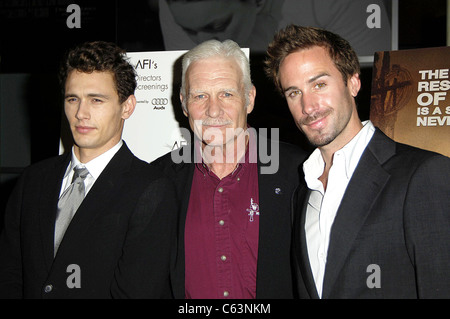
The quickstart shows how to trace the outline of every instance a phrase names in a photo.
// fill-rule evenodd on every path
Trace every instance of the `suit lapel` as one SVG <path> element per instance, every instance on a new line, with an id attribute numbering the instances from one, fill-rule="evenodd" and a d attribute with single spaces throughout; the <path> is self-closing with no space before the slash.
<path id="1" fill-rule="evenodd" d="M 286 237 L 286 232 L 291 231 L 285 227 L 289 227 L 292 223 L 290 219 L 290 205 L 293 194 L 293 189 L 287 189 L 292 185 L 287 185 L 283 179 L 284 174 L 268 174 L 260 168 L 274 163 L 263 164 L 258 156 L 258 161 L 257 165 L 258 173 L 259 205 L 260 209 L 259 222 L 259 237 L 258 246 L 257 271 L 256 298 L 266 298 L 274 295 L 274 289 L 280 289 L 280 287 L 274 287 L 271 279 L 276 272 L 285 271 L 285 268 L 273 262 L 276 257 L 276 252 L 279 248 L 280 240 Z M 289 156 L 280 148 L 280 156 Z M 287 235 L 288 244 L 292 238 Z M 288 287 L 283 287 L 283 289 L 292 289 L 292 286 Z M 289 258 L 289 250 L 285 255 Z"/>
<path id="2" fill-rule="evenodd" d="M 125 143 L 114 156 L 102 172 L 81 204 L 68 227 L 60 246 L 58 253 L 64 253 L 64 247 L 74 247 L 79 239 L 89 228 L 94 222 L 98 215 L 109 211 L 108 207 L 110 203 L 107 198 L 113 198 L 121 195 L 113 193 L 121 189 L 120 188 L 126 178 L 125 174 L 129 171 L 133 157 L 133 155 L 129 150 Z"/>
<path id="3" fill-rule="evenodd" d="M 261 236 L 261 234 L 267 234 L 272 232 L 271 228 L 272 222 L 275 217 L 271 214 L 277 210 L 275 203 L 274 193 L 273 176 L 266 174 L 261 174 L 258 167 L 259 201 L 259 205 L 261 210 L 261 214 L 259 217 L 259 233 L 258 256 L 258 260 L 263 259 L 266 252 L 264 250 L 265 245 L 264 240 L 268 236 Z"/>
<path id="4" fill-rule="evenodd" d="M 184 239 L 186 218 L 188 209 L 193 177 L 195 168 L 195 163 L 193 155 L 193 145 L 191 145 L 191 156 L 189 164 L 185 162 L 177 163 L 171 163 L 171 170 L 170 175 L 173 175 L 174 180 L 176 180 L 177 193 L 179 197 L 180 205 L 180 211 L 178 223 L 178 238 L 177 242 L 178 244 L 176 257 L 173 264 L 174 270 L 172 275 L 173 277 L 172 283 L 173 287 L 174 295 L 176 299 L 181 299 L 185 298 L 185 250 Z M 184 152 L 190 146 L 185 146 L 179 152 Z"/>
<path id="5" fill-rule="evenodd" d="M 371 141 L 363 154 L 357 167 L 349 183 L 338 210 L 330 234 L 330 241 L 325 272 L 322 297 L 325 298 L 329 297 L 341 269 L 353 245 L 355 239 L 371 210 L 373 204 L 377 197 L 385 186 L 390 176 L 381 166 L 382 162 L 393 154 L 395 146 L 392 142 L 386 140 L 380 131 L 376 131 Z"/>
<path id="6" fill-rule="evenodd" d="M 257 298 L 263 298 L 262 295 L 272 288 L 267 286 L 266 282 L 261 279 L 269 277 L 272 270 L 267 268 L 267 262 L 273 254 L 272 248 L 273 244 L 270 241 L 273 233 L 279 231 L 273 227 L 277 224 L 277 214 L 279 210 L 278 199 L 275 194 L 276 182 L 273 178 L 277 175 L 265 174 L 261 174 L 260 165 L 258 165 L 259 204 L 260 209 L 259 224 L 258 257 L 257 258 L 257 275 L 256 294 Z"/>
<path id="7" fill-rule="evenodd" d="M 311 268 L 309 262 L 305 228 L 306 212 L 310 191 L 305 184 L 299 186 L 296 196 L 297 205 L 293 205 L 295 210 L 294 213 L 296 216 L 294 219 L 294 238 L 295 242 L 294 247 L 296 247 L 295 254 L 296 262 L 300 270 L 301 276 L 310 297 L 317 300 L 319 297 L 316 288 Z"/>
<path id="8" fill-rule="evenodd" d="M 69 153 L 59 158 L 54 166 L 50 167 L 48 172 L 43 174 L 43 179 L 40 190 L 38 190 L 41 194 L 39 202 L 39 218 L 43 253 L 47 269 L 50 270 L 54 257 L 54 234 L 57 206 L 63 178 L 71 157 L 71 153 Z"/>

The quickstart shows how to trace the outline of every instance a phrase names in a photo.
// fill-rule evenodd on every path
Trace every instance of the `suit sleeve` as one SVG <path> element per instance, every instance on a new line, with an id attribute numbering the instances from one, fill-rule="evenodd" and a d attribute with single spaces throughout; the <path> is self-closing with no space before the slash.
<path id="1" fill-rule="evenodd" d="M 20 243 L 20 221 L 21 209 L 22 193 L 25 177 L 21 176 L 18 182 L 14 188 L 8 201 L 4 217 L 4 228 L 2 231 L 0 238 L 0 299 L 17 299 L 23 297 L 23 293 L 22 265 Z"/>
<path id="2" fill-rule="evenodd" d="M 450 159 L 443 156 L 434 156 L 425 161 L 417 170 L 410 181 L 405 206 L 405 231 L 408 250 L 416 271 L 418 298 L 450 298 L 450 170 Z"/>
<path id="3" fill-rule="evenodd" d="M 172 255 L 175 251 L 176 239 L 177 202 L 175 198 L 175 190 L 171 180 L 162 178 L 152 182 L 141 197 L 131 219 L 121 257 L 119 261 L 111 291 L 113 298 L 149 298 L 153 299 L 160 298 L 172 298 L 170 279 L 170 274 Z"/>

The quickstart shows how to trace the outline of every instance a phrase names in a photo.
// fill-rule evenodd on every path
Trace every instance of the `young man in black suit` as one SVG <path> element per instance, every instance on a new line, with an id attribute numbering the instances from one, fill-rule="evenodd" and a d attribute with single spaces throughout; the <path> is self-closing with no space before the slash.
<path id="1" fill-rule="evenodd" d="M 28 167 L 20 178 L 8 202 L 5 217 L 5 226 L 0 241 L 0 297 L 5 298 L 97 298 L 128 297 L 171 298 L 169 275 L 171 245 L 174 241 L 176 210 L 171 182 L 161 176 L 159 172 L 133 155 L 121 137 L 125 120 L 131 116 L 137 103 L 134 94 L 136 86 L 135 71 L 126 59 L 125 52 L 114 44 L 105 42 L 91 42 L 80 45 L 69 52 L 61 68 L 61 83 L 64 93 L 64 109 L 74 141 L 73 149 L 67 154 L 45 160 Z"/>
<path id="2" fill-rule="evenodd" d="M 346 40 L 326 30 L 290 25 L 276 35 L 268 49 L 267 72 L 285 98 L 297 126 L 317 148 L 303 165 L 304 183 L 299 188 L 294 205 L 293 259 L 299 298 L 450 298 L 450 293 L 450 185 L 450 159 L 442 155 L 394 142 L 369 121 L 361 122 L 358 115 L 355 98 L 360 89 L 359 66 L 357 55 Z"/>

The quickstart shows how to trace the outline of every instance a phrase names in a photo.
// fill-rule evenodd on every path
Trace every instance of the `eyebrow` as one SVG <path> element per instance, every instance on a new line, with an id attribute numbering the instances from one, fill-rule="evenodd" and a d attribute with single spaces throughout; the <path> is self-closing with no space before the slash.
<path id="1" fill-rule="evenodd" d="M 320 78 L 326 76 L 330 76 L 330 74 L 326 72 L 324 72 L 310 78 L 307 82 L 309 84 L 313 83 L 314 82 Z M 295 90 L 299 88 L 296 86 L 292 86 L 285 89 L 284 88 L 283 93 L 285 93 L 291 90 Z"/>
<path id="2" fill-rule="evenodd" d="M 91 97 L 93 97 L 107 99 L 111 98 L 107 95 L 99 93 L 90 93 L 86 96 Z M 76 97 L 78 98 L 79 96 L 77 94 L 69 93 L 65 95 L 65 98 Z"/>
<path id="3" fill-rule="evenodd" d="M 223 92 L 238 92 L 239 94 L 239 89 L 233 88 L 221 88 L 216 91 Z M 190 90 L 186 93 L 190 94 L 207 93 L 205 89 L 197 89 L 193 90 Z"/>
<path id="4" fill-rule="evenodd" d="M 326 76 L 330 76 L 330 74 L 326 72 L 324 72 L 319 74 L 315 76 L 314 76 L 308 80 L 308 83 L 311 83 L 317 80 L 322 77 Z"/>

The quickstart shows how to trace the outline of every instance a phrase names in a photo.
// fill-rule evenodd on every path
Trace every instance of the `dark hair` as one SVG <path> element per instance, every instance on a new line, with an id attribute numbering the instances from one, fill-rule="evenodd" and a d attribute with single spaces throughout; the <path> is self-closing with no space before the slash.
<path id="1" fill-rule="evenodd" d="M 119 98 L 119 102 L 123 103 L 129 96 L 134 94 L 136 87 L 136 72 L 132 65 L 128 62 L 125 51 L 113 43 L 100 41 L 86 42 L 68 51 L 64 60 L 60 68 L 59 78 L 63 93 L 65 89 L 65 83 L 69 73 L 74 70 L 85 73 L 91 73 L 95 71 L 104 72 L 111 72 L 114 80 Z"/>
<path id="2" fill-rule="evenodd" d="M 328 52 L 336 67 L 342 75 L 345 85 L 349 78 L 355 74 L 360 74 L 360 67 L 357 55 L 347 40 L 334 33 L 323 29 L 312 27 L 304 27 L 291 24 L 284 29 L 279 31 L 275 36 L 273 40 L 269 45 L 267 51 L 267 57 L 265 61 L 265 71 L 268 77 L 272 79 L 279 92 L 282 93 L 282 89 L 279 77 L 279 68 L 285 57 L 291 53 L 316 46 L 324 47 Z"/>

